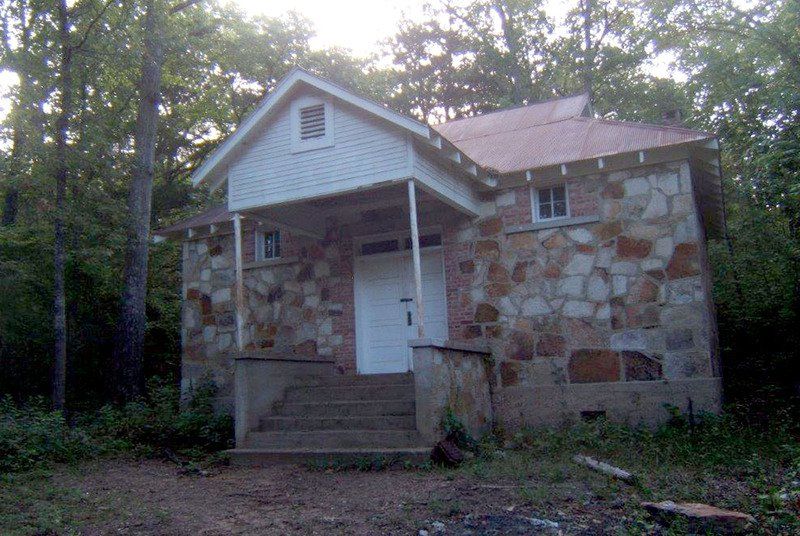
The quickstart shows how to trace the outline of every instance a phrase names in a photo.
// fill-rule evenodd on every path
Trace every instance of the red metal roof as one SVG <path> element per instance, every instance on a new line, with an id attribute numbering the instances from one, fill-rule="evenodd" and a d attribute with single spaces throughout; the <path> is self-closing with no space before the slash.
<path id="1" fill-rule="evenodd" d="M 715 137 L 708 133 L 677 127 L 599 119 L 582 116 L 589 102 L 586 94 L 495 112 L 445 123 L 434 127 L 439 133 L 481 166 L 499 174 L 518 172 L 583 160 L 709 139 Z"/>

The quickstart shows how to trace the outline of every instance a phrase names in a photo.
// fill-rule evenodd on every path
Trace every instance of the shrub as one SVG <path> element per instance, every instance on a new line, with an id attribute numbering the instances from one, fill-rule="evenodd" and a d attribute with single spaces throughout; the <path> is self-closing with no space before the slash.
<path id="1" fill-rule="evenodd" d="M 61 461 L 74 461 L 94 450 L 94 446 L 80 430 L 70 429 L 61 413 L 48 411 L 43 399 L 33 399 L 27 406 L 17 407 L 10 397 L 5 397 L 0 403 L 0 472 L 9 472 L 28 468 L 44 460 Z"/>
<path id="2" fill-rule="evenodd" d="M 232 443 L 233 423 L 229 416 L 216 414 L 212 403 L 216 388 L 209 382 L 193 391 L 185 408 L 181 409 L 179 390 L 174 386 L 155 381 L 149 385 L 147 398 L 121 407 L 106 406 L 96 411 L 76 415 L 72 423 L 68 423 L 61 412 L 50 410 L 42 398 L 33 399 L 24 405 L 16 405 L 9 396 L 0 401 L 0 472 L 18 471 L 53 462 L 73 462 L 112 453 L 131 451 L 150 456 L 171 455 L 175 452 L 195 457 L 230 447 Z"/>

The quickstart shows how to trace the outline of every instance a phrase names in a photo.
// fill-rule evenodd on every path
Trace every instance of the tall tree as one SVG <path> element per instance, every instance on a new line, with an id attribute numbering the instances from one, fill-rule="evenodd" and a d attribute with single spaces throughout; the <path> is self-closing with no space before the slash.
<path id="1" fill-rule="evenodd" d="M 145 5 L 144 25 L 144 44 L 140 77 L 138 89 L 139 101 L 134 138 L 134 157 L 130 190 L 128 200 L 128 214 L 124 274 L 123 281 L 124 285 L 114 351 L 114 360 L 119 376 L 118 393 L 122 400 L 130 400 L 142 394 L 144 386 L 143 359 L 144 338 L 146 327 L 146 301 L 148 262 L 148 245 L 151 215 L 154 166 L 161 88 L 163 57 L 163 31 L 164 7 L 156 0 L 148 0 Z"/>
<path id="2" fill-rule="evenodd" d="M 54 226 L 54 298 L 53 307 L 54 329 L 54 359 L 52 389 L 52 404 L 57 409 L 65 409 L 67 353 L 66 300 L 65 295 L 66 265 L 66 233 L 65 229 L 66 195 L 68 176 L 67 141 L 70 117 L 72 113 L 72 71 L 73 51 L 70 32 L 70 15 L 66 0 L 60 0 L 58 6 L 58 30 L 60 51 L 59 84 L 60 101 L 58 105 L 60 109 L 56 124 L 55 141 L 54 172 L 56 195 Z"/>

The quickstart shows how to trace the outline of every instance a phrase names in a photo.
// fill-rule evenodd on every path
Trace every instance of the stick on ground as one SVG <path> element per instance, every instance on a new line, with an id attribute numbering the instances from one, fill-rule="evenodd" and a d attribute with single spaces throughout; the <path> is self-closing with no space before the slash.
<path id="1" fill-rule="evenodd" d="M 591 469 L 610 476 L 630 484 L 636 483 L 637 477 L 627 471 L 584 455 L 574 455 L 573 460 L 578 464 L 583 465 Z"/>

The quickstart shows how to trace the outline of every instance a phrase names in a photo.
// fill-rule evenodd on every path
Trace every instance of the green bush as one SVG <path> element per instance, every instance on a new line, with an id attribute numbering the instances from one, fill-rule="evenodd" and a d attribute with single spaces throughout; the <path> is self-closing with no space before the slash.
<path id="1" fill-rule="evenodd" d="M 215 392 L 214 384 L 208 383 L 198 388 L 191 394 L 185 407 L 181 408 L 179 390 L 174 386 L 154 381 L 149 385 L 147 398 L 121 407 L 105 406 L 98 411 L 77 414 L 69 424 L 61 412 L 49 410 L 43 399 L 34 399 L 24 405 L 16 405 L 9 396 L 0 401 L 0 472 L 18 471 L 53 462 L 73 462 L 106 454 L 130 451 L 149 456 L 173 455 L 177 452 L 193 457 L 228 448 L 232 445 L 233 423 L 229 416 L 216 414 L 212 403 Z"/>
<path id="2" fill-rule="evenodd" d="M 61 412 L 49 411 L 43 399 L 34 399 L 25 406 L 19 407 L 8 396 L 0 401 L 0 472 L 8 472 L 28 469 L 44 461 L 61 462 L 70 462 L 100 454 L 100 448 L 82 429 L 69 427 Z"/>

